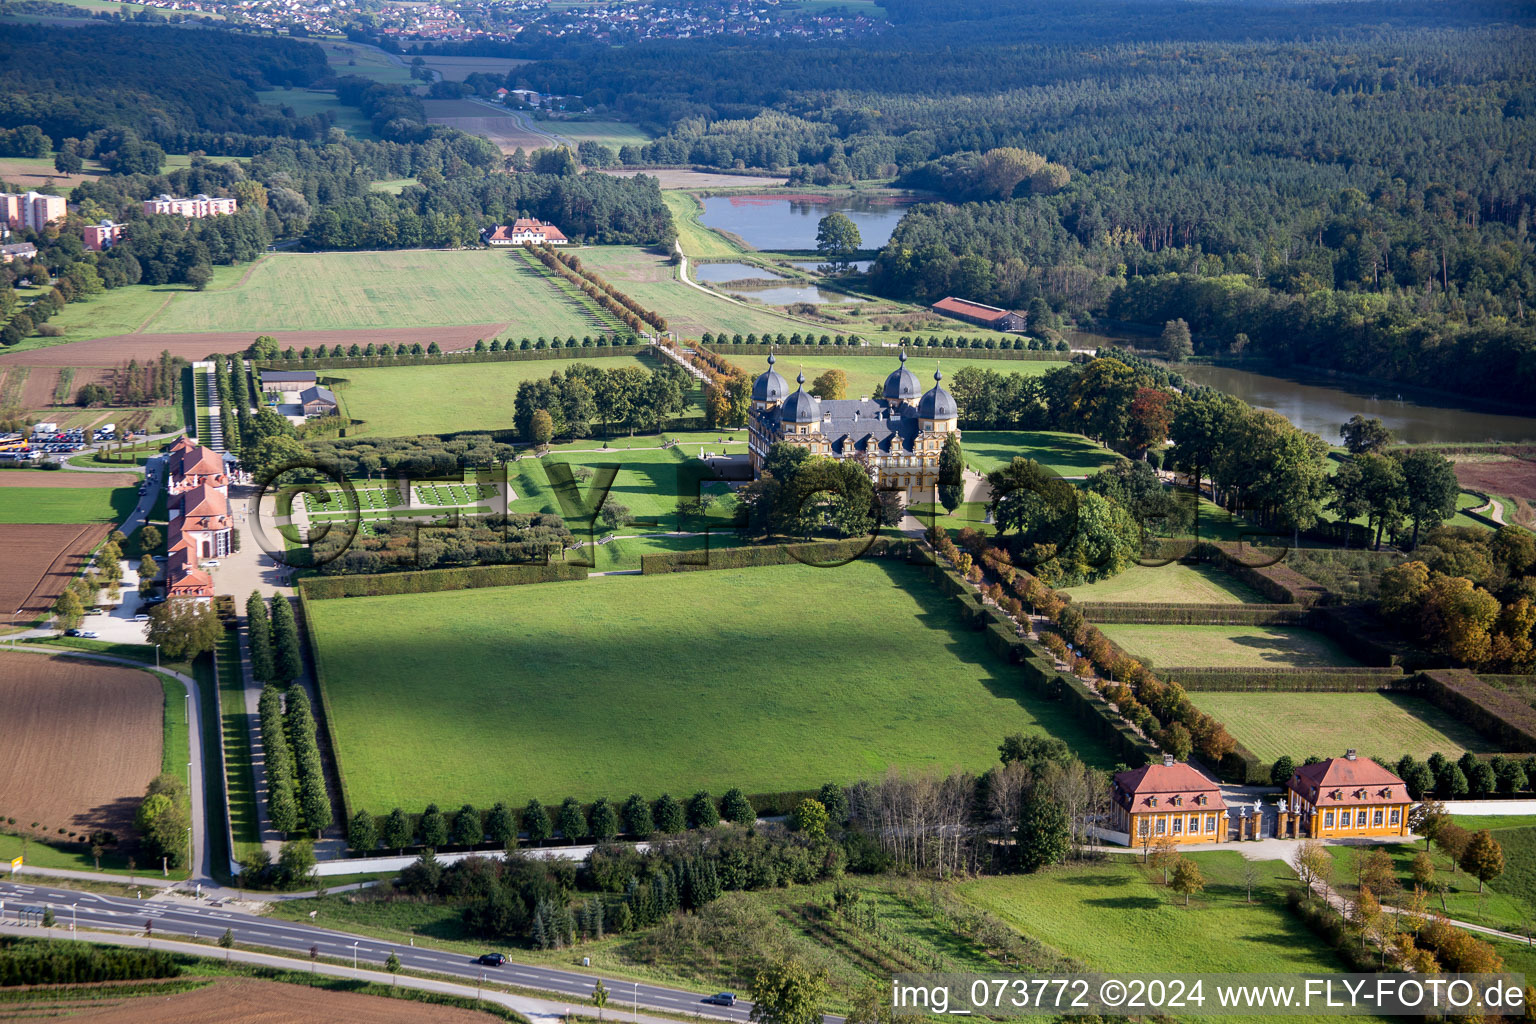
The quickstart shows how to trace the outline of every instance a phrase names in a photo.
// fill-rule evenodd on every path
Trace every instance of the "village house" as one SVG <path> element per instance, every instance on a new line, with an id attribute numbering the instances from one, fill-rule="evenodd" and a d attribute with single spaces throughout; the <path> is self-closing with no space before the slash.
<path id="1" fill-rule="evenodd" d="M 934 304 L 932 308 L 937 313 L 997 331 L 1019 332 L 1025 329 L 1026 319 L 1023 314 L 954 297 L 947 297 Z"/>
<path id="2" fill-rule="evenodd" d="M 307 418 L 337 414 L 339 406 L 334 394 L 330 389 L 318 385 L 307 388 L 300 393 L 298 404 L 302 407 L 303 415 Z"/>
<path id="3" fill-rule="evenodd" d="M 512 226 L 499 225 L 486 236 L 486 243 L 491 246 L 540 245 L 563 246 L 568 244 L 568 239 L 556 225 L 529 218 L 518 218 Z"/>
<path id="4" fill-rule="evenodd" d="M 280 393 L 301 390 L 318 384 L 318 374 L 314 371 L 294 371 L 262 370 L 260 374 L 261 388 L 264 393 Z"/>
<path id="5" fill-rule="evenodd" d="M 1131 844 L 1168 838 L 1177 843 L 1224 842 L 1228 835 L 1227 809 L 1218 785 L 1187 763 L 1176 762 L 1171 755 L 1165 755 L 1162 762 L 1119 773 L 1112 778 L 1111 797 L 1113 827 L 1126 835 Z"/>
<path id="6" fill-rule="evenodd" d="M 30 191 L 25 193 L 0 193 L 0 218 L 8 228 L 41 231 L 50 223 L 63 220 L 67 214 L 67 203 L 63 197 Z"/>
<path id="7" fill-rule="evenodd" d="M 1412 804 L 1405 782 L 1391 771 L 1369 759 L 1360 759 L 1355 749 L 1349 749 L 1344 756 L 1331 758 L 1298 768 L 1286 785 L 1287 809 L 1308 836 L 1320 839 L 1407 835 L 1409 810 Z"/>
<path id="8" fill-rule="evenodd" d="M 29 261 L 36 258 L 38 251 L 33 243 L 13 243 L 0 246 L 0 263 L 10 263 L 17 259 Z"/>
<path id="9" fill-rule="evenodd" d="M 204 194 L 198 194 L 190 198 L 174 198 L 166 193 L 143 202 L 143 211 L 146 216 L 159 215 L 179 215 L 193 219 L 200 219 L 206 217 L 236 213 L 239 202 L 233 198 L 210 197 Z"/>
<path id="10" fill-rule="evenodd" d="M 85 226 L 83 230 L 83 241 L 86 248 L 92 251 L 102 251 L 108 249 L 120 239 L 125 226 L 109 220 L 103 220 L 98 224 Z"/>

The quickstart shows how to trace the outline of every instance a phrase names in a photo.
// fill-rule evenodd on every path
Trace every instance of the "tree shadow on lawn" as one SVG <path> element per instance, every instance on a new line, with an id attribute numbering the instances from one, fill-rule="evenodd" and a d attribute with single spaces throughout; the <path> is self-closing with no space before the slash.
<path id="1" fill-rule="evenodd" d="M 1277 636 L 1238 636 L 1230 638 L 1231 644 L 1257 651 L 1265 662 L 1281 666 L 1308 667 L 1346 667 L 1357 663 L 1333 647 L 1329 641 L 1317 634 L 1306 633 L 1316 637 L 1322 649 L 1309 648 L 1304 641 L 1293 634 L 1288 633 Z"/>
<path id="2" fill-rule="evenodd" d="M 1008 664 L 986 647 L 984 631 L 966 628 L 954 606 L 954 599 L 941 593 L 935 583 L 927 579 L 922 569 L 905 563 L 876 559 L 888 572 L 893 585 L 909 594 L 922 608 L 916 619 L 936 632 L 948 634 L 947 649 L 959 661 L 976 669 L 981 683 L 993 696 L 1012 700 L 1033 719 L 1033 726 L 1067 743 L 1076 755 L 1093 767 L 1106 768 L 1117 762 L 1113 752 L 1080 722 L 1073 718 L 1063 702 L 1048 700 L 1031 692 L 1022 669 Z M 1021 729 L 1006 721 L 999 721 L 998 740 Z"/>

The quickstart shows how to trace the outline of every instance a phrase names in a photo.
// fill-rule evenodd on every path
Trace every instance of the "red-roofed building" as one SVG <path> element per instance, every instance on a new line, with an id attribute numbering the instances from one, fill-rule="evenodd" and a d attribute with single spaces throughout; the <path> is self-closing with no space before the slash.
<path id="1" fill-rule="evenodd" d="M 1003 331 L 1024 331 L 1027 321 L 1023 314 L 954 297 L 947 297 L 934 304 L 932 308 L 937 313 L 994 330 Z"/>
<path id="2" fill-rule="evenodd" d="M 227 496 L 228 480 L 222 455 L 184 436 L 173 445 L 168 461 L 166 479 L 169 521 L 167 533 L 167 596 L 207 599 L 214 595 L 213 580 L 207 571 L 199 567 L 199 561 L 223 557 L 230 553 L 232 535 Z"/>
<path id="3" fill-rule="evenodd" d="M 1405 782 L 1393 772 L 1371 760 L 1358 758 L 1355 750 L 1350 748 L 1342 758 L 1335 757 L 1298 768 L 1287 783 L 1287 808 L 1311 837 L 1318 839 L 1409 834 L 1408 814 L 1412 804 Z"/>
<path id="4" fill-rule="evenodd" d="M 493 246 L 509 246 L 529 244 L 547 244 L 553 246 L 563 246 L 568 244 L 568 239 L 559 228 L 552 224 L 529 218 L 519 218 L 511 226 L 499 225 L 485 237 L 487 244 Z"/>
<path id="5" fill-rule="evenodd" d="M 1228 832 L 1226 806 L 1217 783 L 1186 763 L 1175 762 L 1171 756 L 1165 756 L 1163 762 L 1115 774 L 1111 789 L 1112 816 L 1117 830 L 1125 833 L 1132 844 L 1143 840 L 1170 837 L 1177 843 L 1221 842 L 1226 840 Z"/>

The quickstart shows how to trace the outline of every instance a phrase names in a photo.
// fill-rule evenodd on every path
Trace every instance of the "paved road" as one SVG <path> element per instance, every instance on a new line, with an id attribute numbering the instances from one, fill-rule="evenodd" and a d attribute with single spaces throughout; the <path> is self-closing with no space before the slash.
<path id="1" fill-rule="evenodd" d="M 244 950 L 211 950 L 205 945 L 168 940 L 162 936 L 126 935 L 82 930 L 78 937 L 85 941 L 208 957 L 224 957 L 235 962 L 288 970 L 308 971 L 336 978 L 357 979 L 378 984 L 478 999 L 508 1007 L 541 1024 L 561 1024 L 574 1007 L 574 1001 L 542 998 L 484 988 L 480 985 L 411 976 L 393 976 L 360 957 L 356 969 L 350 964 L 313 963 L 304 960 Z M 674 1024 L 670 1018 L 634 1014 L 611 1002 L 608 1017 L 617 1024 Z M 0 924 L 0 933 L 36 938 L 41 930 L 37 927 Z M 52 931 L 53 937 L 72 937 L 67 924 Z"/>
<path id="2" fill-rule="evenodd" d="M 596 974 L 509 962 L 501 968 L 482 968 L 466 955 L 397 944 L 313 925 L 262 917 L 167 896 L 138 900 L 7 881 L 0 884 L 0 920 L 15 925 L 18 907 L 52 905 L 58 924 L 66 929 L 73 919 L 83 928 L 116 929 L 142 933 L 146 922 L 152 922 L 153 935 L 216 938 L 229 928 L 238 943 L 289 952 L 306 959 L 312 946 L 323 956 L 350 960 L 355 948 L 359 961 L 378 966 L 394 951 L 406 969 L 477 980 L 482 974 L 501 982 L 580 999 L 587 999 L 600 976 Z M 748 1021 L 750 1005 L 744 1000 L 729 1008 L 702 1003 L 700 994 L 662 986 L 604 977 L 603 981 L 611 994 L 610 1008 L 617 1018 L 625 1005 L 680 1014 L 702 1014 L 728 1021 Z M 827 1024 L 841 1024 L 841 1018 L 826 1017 Z"/>

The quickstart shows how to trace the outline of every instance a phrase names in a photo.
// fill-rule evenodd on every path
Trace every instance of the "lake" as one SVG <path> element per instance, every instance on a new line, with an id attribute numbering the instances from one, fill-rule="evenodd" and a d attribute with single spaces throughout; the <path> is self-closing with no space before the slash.
<path id="1" fill-rule="evenodd" d="M 763 286 L 752 285 L 733 286 L 727 290 L 729 294 L 767 305 L 787 305 L 795 303 L 827 304 L 848 303 L 859 303 L 867 301 L 863 298 L 828 289 L 824 289 L 811 284 L 788 283 L 781 285 L 768 284 Z"/>
<path id="2" fill-rule="evenodd" d="M 1536 440 L 1536 418 L 1466 409 L 1434 403 L 1434 398 L 1392 384 L 1341 382 L 1333 378 L 1299 375 L 1295 380 L 1234 368 L 1192 364 L 1175 368 L 1193 382 L 1208 385 L 1258 407 L 1278 411 L 1298 427 L 1318 434 L 1332 444 L 1340 443 L 1339 427 L 1355 414 L 1381 419 L 1401 443 L 1465 443 L 1489 441 L 1515 442 Z"/>
<path id="3" fill-rule="evenodd" d="M 804 261 L 802 262 L 792 262 L 790 265 L 796 268 L 819 274 L 822 266 L 829 265 L 819 261 Z M 867 272 L 873 261 L 868 260 L 849 261 L 848 265 L 852 270 L 862 273 Z"/>
<path id="4" fill-rule="evenodd" d="M 835 211 L 846 214 L 859 230 L 863 249 L 881 248 L 889 239 L 909 204 L 907 200 L 884 196 L 750 195 L 705 196 L 701 224 L 734 234 L 756 249 L 773 251 L 814 249 L 820 219 Z"/>

